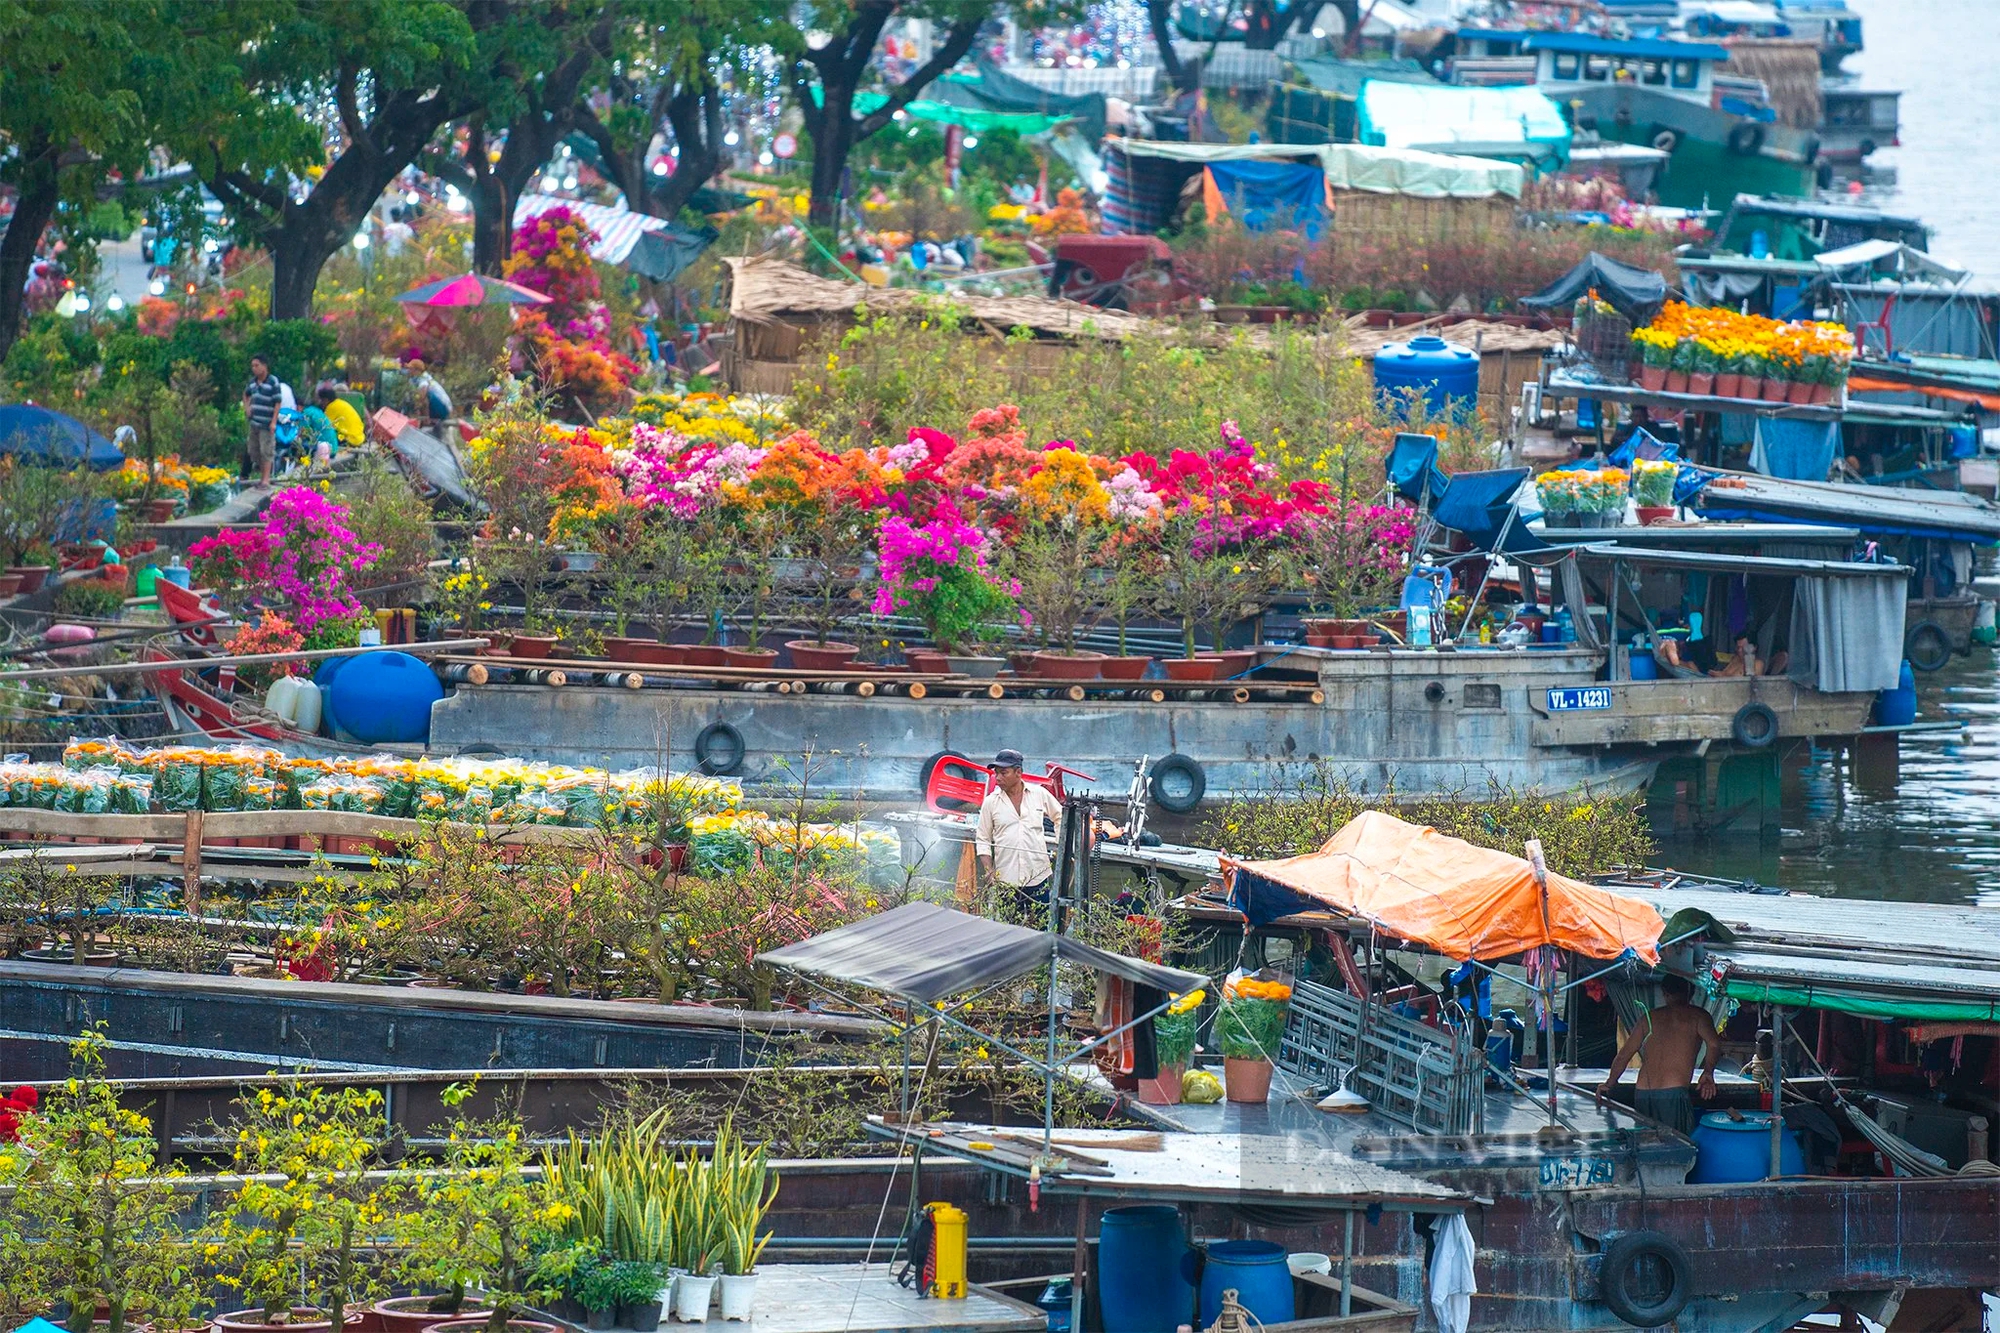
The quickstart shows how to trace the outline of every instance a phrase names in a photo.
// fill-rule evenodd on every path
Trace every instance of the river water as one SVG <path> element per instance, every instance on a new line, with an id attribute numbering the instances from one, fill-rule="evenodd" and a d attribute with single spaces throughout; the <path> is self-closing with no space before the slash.
<path id="1" fill-rule="evenodd" d="M 1907 738 L 1901 745 L 1900 780 L 1891 791 L 1865 791 L 1838 757 L 1817 752 L 1798 783 L 1788 782 L 1781 833 L 1676 839 L 1662 848 L 1662 862 L 1690 870 L 1845 897 L 2000 906 L 2000 680 L 1993 651 L 1977 649 L 1942 672 L 1919 678 L 1921 718 L 1962 720 L 1963 731 Z M 1900 148 L 1876 153 L 1863 170 L 1864 199 L 1920 217 L 1934 226 L 1933 251 L 1992 280 L 2000 280 L 2000 178 L 1991 144 L 2000 110 L 2000 0 L 1846 0 L 1863 17 L 1865 50 L 1845 63 L 1865 86 L 1902 90 Z"/>

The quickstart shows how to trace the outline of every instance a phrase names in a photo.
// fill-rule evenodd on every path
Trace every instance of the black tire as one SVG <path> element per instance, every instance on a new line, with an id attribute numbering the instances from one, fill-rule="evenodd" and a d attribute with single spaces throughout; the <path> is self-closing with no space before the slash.
<path id="1" fill-rule="evenodd" d="M 747 754 L 747 746 L 740 732 L 730 724 L 718 722 L 706 726 L 697 736 L 694 745 L 694 754 L 701 772 L 711 776 L 729 776 L 740 772 Z"/>
<path id="2" fill-rule="evenodd" d="M 1779 737 L 1780 723 L 1777 714 L 1768 705 L 1753 702 L 1738 710 L 1731 723 L 1732 737 L 1739 745 L 1753 749 L 1767 748 Z"/>
<path id="3" fill-rule="evenodd" d="M 1686 1253 L 1678 1244 L 1657 1232 L 1641 1231 L 1618 1236 L 1607 1248 L 1601 1265 L 1599 1284 L 1603 1302 L 1619 1319 L 1637 1328 L 1653 1328 L 1672 1323 L 1686 1306 L 1692 1294 L 1689 1264 Z"/>
<path id="4" fill-rule="evenodd" d="M 500 758 L 506 757 L 505 752 L 493 744 L 484 742 L 478 742 L 459 748 L 456 752 L 457 757 L 477 758 L 481 757 Z"/>
<path id="5" fill-rule="evenodd" d="M 1671 128 L 1661 127 L 1656 130 L 1651 139 L 1651 146 L 1656 149 L 1670 154 L 1678 147 L 1679 137 L 1677 132 Z"/>
<path id="6" fill-rule="evenodd" d="M 1914 669 L 1927 672 L 1939 670 L 1949 662 L 1953 652 L 1953 643 L 1949 633 L 1935 620 L 1924 620 L 1909 629 L 1905 638 L 1904 655 Z"/>
<path id="7" fill-rule="evenodd" d="M 1727 145 L 1730 151 L 1742 156 L 1754 155 L 1760 151 L 1764 144 L 1766 136 L 1764 128 L 1760 123 L 1751 122 L 1738 125 L 1731 129 L 1727 138 Z"/>
<path id="8" fill-rule="evenodd" d="M 1858 145 L 1858 151 L 1861 158 L 1866 158 L 1874 154 L 1879 149 L 1877 143 L 1871 138 L 1863 138 Z"/>
<path id="9" fill-rule="evenodd" d="M 920 794 L 927 791 L 932 777 L 940 766 L 954 762 L 973 764 L 971 759 L 959 752 L 946 749 L 935 753 L 925 760 L 921 767 L 918 788 Z M 976 804 L 949 797 L 939 799 L 939 805 L 944 809 L 969 813 L 977 809 Z"/>
<path id="10" fill-rule="evenodd" d="M 1822 162 L 1817 165 L 1815 175 L 1816 187 L 1820 189 L 1828 189 L 1832 187 L 1834 180 L 1834 173 L 1832 165 L 1826 162 Z"/>
<path id="11" fill-rule="evenodd" d="M 1205 772 L 1200 763 L 1183 754 L 1172 753 L 1153 763 L 1150 769 L 1148 785 L 1152 803 L 1172 814 L 1188 814 L 1197 807 L 1206 791 Z"/>

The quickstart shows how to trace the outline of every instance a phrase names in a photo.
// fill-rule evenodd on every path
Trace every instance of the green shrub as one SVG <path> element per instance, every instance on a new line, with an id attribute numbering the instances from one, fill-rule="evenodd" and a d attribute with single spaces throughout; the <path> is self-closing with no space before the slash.
<path id="1" fill-rule="evenodd" d="M 98 580 L 91 579 L 70 582 L 58 589 L 53 598 L 54 609 L 60 614 L 85 619 L 107 620 L 116 618 L 121 611 L 125 597 L 124 588 L 110 585 Z"/>

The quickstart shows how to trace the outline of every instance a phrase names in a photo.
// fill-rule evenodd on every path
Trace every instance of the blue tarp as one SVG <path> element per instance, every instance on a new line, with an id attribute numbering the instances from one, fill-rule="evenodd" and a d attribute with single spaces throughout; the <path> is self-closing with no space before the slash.
<path id="1" fill-rule="evenodd" d="M 1621 445 L 1610 454 L 1607 461 L 1610 466 L 1629 470 L 1634 462 L 1641 459 L 1649 461 L 1679 460 L 1678 444 L 1663 442 L 1640 427 Z"/>
<path id="2" fill-rule="evenodd" d="M 1750 470 L 1779 479 L 1819 482 L 1826 480 L 1839 448 L 1841 440 L 1838 421 L 1821 422 L 1759 417 L 1756 424 L 1756 435 L 1749 460 Z"/>
<path id="3" fill-rule="evenodd" d="M 1437 466 L 1439 443 L 1435 436 L 1404 431 L 1395 437 L 1386 465 L 1388 477 L 1398 496 L 1412 504 L 1418 504 L 1425 493 L 1434 501 L 1445 495 L 1450 480 Z"/>
<path id="4" fill-rule="evenodd" d="M 74 418 L 36 405 L 0 405 L 0 454 L 14 454 L 29 462 L 69 468 L 83 463 L 100 472 L 121 466 L 125 460 L 123 453 L 109 439 Z"/>
<path id="5" fill-rule="evenodd" d="M 1246 160 L 1210 162 L 1207 166 L 1230 214 L 1240 220 L 1249 231 L 1260 232 L 1274 227 L 1298 229 L 1311 239 L 1318 239 L 1327 221 L 1324 172 L 1316 165 Z"/>
<path id="6" fill-rule="evenodd" d="M 1528 467 L 1476 472 L 1463 472 L 1452 475 L 1444 495 L 1435 505 L 1434 516 L 1440 525 L 1459 532 L 1480 549 L 1494 549 L 1515 510 L 1514 497 L 1521 484 L 1530 474 Z M 1527 533 L 1525 522 L 1515 517 L 1512 529 L 1508 531 L 1509 549 L 1520 549 L 1513 544 L 1514 532 Z"/>

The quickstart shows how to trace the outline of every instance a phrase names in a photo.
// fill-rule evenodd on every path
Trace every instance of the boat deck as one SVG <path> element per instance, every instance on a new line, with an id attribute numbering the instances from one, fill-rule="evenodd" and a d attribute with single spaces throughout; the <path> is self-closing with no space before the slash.
<path id="1" fill-rule="evenodd" d="M 929 1299 L 896 1283 L 889 1264 L 792 1265 L 759 1264 L 753 1318 L 749 1324 L 724 1322 L 717 1310 L 702 1324 L 662 1323 L 663 1328 L 755 1329 L 760 1333 L 836 1333 L 864 1329 L 888 1333 L 913 1333 L 949 1330 L 953 1333 L 1011 1333 L 1048 1328 L 1047 1311 L 973 1284 L 964 1299 Z"/>

